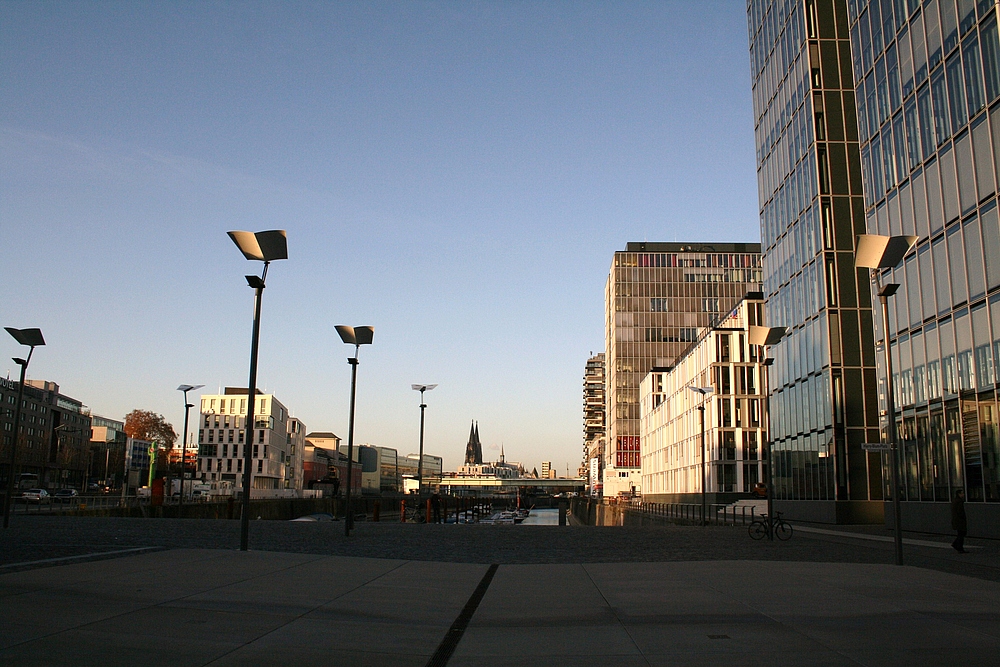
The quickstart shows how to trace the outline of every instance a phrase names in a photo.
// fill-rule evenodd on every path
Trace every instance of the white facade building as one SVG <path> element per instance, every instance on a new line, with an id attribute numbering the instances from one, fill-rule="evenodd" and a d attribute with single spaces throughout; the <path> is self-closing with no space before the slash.
<path id="1" fill-rule="evenodd" d="M 306 427 L 298 420 L 290 417 L 287 408 L 271 394 L 257 393 L 254 412 L 255 422 L 253 430 L 251 484 L 252 489 L 290 489 L 301 490 L 303 481 L 303 467 Z M 198 463 L 197 476 L 204 481 L 232 481 L 235 488 L 242 489 L 248 395 L 245 388 L 226 387 L 224 395 L 202 395 L 198 440 Z"/>
<path id="2" fill-rule="evenodd" d="M 655 502 L 679 502 L 694 500 L 685 496 L 702 493 L 701 415 L 698 409 L 704 398 L 691 387 L 712 387 L 713 393 L 704 396 L 707 494 L 748 493 L 763 477 L 763 446 L 766 438 L 765 407 L 762 383 L 763 349 L 748 343 L 747 332 L 750 325 L 762 324 L 763 302 L 759 293 L 750 293 L 732 312 L 715 327 L 704 333 L 692 348 L 670 369 L 655 369 L 645 377 L 640 386 L 641 424 L 641 473 L 644 498 Z"/>

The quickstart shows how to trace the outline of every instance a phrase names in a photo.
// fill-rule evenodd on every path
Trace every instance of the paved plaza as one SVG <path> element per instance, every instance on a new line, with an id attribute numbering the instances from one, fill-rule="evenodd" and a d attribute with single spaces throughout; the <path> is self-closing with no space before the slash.
<path id="1" fill-rule="evenodd" d="M 18 522 L 0 541 L 0 665 L 289 665 L 477 665 L 995 665 L 1000 654 L 1000 582 L 996 582 L 996 547 L 986 543 L 962 557 L 932 538 L 907 544 L 907 556 L 922 566 L 892 566 L 892 543 L 838 531 L 798 532 L 790 543 L 753 543 L 742 530 L 727 527 L 605 528 L 570 527 L 430 526 L 362 523 L 348 540 L 340 523 L 254 522 L 250 553 L 232 549 L 232 522 L 42 518 Z M 637 543 L 614 558 L 612 544 Z"/>

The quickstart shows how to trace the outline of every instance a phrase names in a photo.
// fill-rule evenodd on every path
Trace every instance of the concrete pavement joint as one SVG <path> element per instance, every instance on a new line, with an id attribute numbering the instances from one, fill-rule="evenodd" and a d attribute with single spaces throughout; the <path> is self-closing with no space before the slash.
<path id="1" fill-rule="evenodd" d="M 894 542 L 894 537 L 830 530 L 796 525 L 795 530 L 808 533 L 812 533 L 867 540 L 891 543 Z M 903 538 L 902 543 L 913 546 L 922 546 L 936 548 L 949 549 L 953 548 L 950 543 L 932 541 L 907 538 Z M 984 547 L 972 545 L 966 545 L 966 549 L 981 549 Z"/>
<path id="2" fill-rule="evenodd" d="M 648 667 L 650 664 L 644 653 L 637 643 L 627 627 L 620 618 L 617 612 L 604 593 L 594 580 L 586 564 L 580 564 L 588 578 L 612 613 L 624 632 L 638 652 Z"/>
<path id="3" fill-rule="evenodd" d="M 491 564 L 461 612 L 454 622 L 443 640 L 429 660 L 426 667 L 445 667 L 460 642 L 469 623 L 490 585 L 499 566 L 498 564 Z"/>
<path id="4" fill-rule="evenodd" d="M 45 559 L 33 561 L 26 561 L 0 565 L 0 573 L 9 573 L 80 562 L 90 562 L 149 552 L 164 550 L 168 547 L 158 546 L 147 546 L 109 551 Z"/>

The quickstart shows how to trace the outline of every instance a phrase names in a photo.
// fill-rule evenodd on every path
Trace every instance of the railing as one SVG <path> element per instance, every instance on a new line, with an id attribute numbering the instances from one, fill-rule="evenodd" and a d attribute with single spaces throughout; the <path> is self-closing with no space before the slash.
<path id="1" fill-rule="evenodd" d="M 749 525 L 755 518 L 755 506 L 742 506 L 738 507 L 724 504 L 707 504 L 707 519 L 703 522 L 703 506 L 699 503 L 655 503 L 639 501 L 629 501 L 624 504 L 626 509 L 653 517 L 660 517 L 668 521 L 687 522 L 700 524 L 704 522 L 714 525 Z"/>

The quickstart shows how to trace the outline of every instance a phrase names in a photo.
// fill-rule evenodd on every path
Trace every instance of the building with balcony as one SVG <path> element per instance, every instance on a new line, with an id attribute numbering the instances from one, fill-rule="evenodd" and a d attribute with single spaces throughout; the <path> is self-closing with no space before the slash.
<path id="1" fill-rule="evenodd" d="M 747 341 L 748 326 L 763 324 L 763 294 L 749 293 L 732 312 L 715 326 L 706 330 L 672 368 L 656 368 L 643 379 L 640 388 L 641 422 L 641 480 L 644 500 L 655 502 L 699 502 L 703 486 L 701 408 L 704 404 L 705 468 L 705 489 L 710 502 L 731 502 L 753 490 L 755 484 L 765 479 L 764 460 L 766 433 L 763 350 Z M 693 391 L 693 387 L 712 387 L 712 393 L 706 395 Z"/>
<path id="2" fill-rule="evenodd" d="M 603 452 L 606 439 L 605 356 L 603 352 L 591 356 L 587 361 L 583 381 L 583 428 L 584 432 L 583 455 L 583 464 L 580 469 L 581 477 L 587 477 L 590 492 L 594 493 L 602 491 Z"/>

